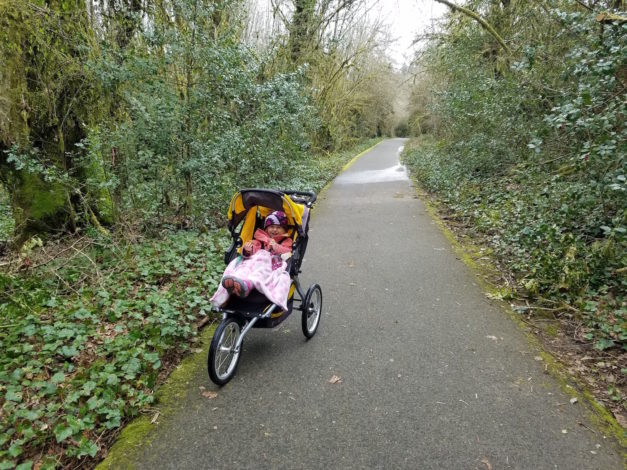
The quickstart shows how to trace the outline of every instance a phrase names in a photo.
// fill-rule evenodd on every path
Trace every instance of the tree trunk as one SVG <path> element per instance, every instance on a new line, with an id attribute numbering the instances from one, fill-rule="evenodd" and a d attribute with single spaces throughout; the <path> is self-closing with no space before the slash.
<path id="1" fill-rule="evenodd" d="M 290 32 L 290 39 L 289 37 L 291 59 L 294 64 L 301 63 L 304 53 L 313 42 L 313 31 L 311 30 L 314 22 L 315 8 L 315 0 L 294 0 L 294 12 L 292 22 L 289 28 Z"/>

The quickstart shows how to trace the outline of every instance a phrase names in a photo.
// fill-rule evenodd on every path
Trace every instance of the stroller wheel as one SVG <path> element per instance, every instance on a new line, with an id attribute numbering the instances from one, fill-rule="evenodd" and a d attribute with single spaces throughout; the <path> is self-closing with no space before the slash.
<path id="1" fill-rule="evenodd" d="M 241 350 L 235 350 L 236 343 L 241 333 L 241 329 L 240 325 L 235 319 L 227 318 L 221 322 L 214 334 L 209 348 L 208 365 L 209 376 L 214 383 L 221 386 L 229 382 L 234 375 L 237 367 Z"/>
<path id="2" fill-rule="evenodd" d="M 302 318 L 302 329 L 305 336 L 309 339 L 314 336 L 318 327 L 320 321 L 322 304 L 322 294 L 320 286 L 318 284 L 314 284 L 309 287 L 303 303 Z"/>

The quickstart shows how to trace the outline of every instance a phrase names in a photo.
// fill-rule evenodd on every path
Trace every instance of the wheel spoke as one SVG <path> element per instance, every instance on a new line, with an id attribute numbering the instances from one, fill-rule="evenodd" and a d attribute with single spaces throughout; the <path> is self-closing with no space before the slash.
<path id="1" fill-rule="evenodd" d="M 240 353 L 235 351 L 235 346 L 239 337 L 239 326 L 233 322 L 227 325 L 222 334 L 217 346 L 214 362 L 216 375 L 221 379 L 225 379 L 232 371 L 237 363 L 238 354 Z"/>
<path id="2" fill-rule="evenodd" d="M 306 297 L 305 307 L 303 321 L 303 328 L 306 336 L 310 337 L 314 335 L 320 320 L 322 299 L 321 296 L 321 291 L 318 285 L 312 288 L 311 288 Z"/>

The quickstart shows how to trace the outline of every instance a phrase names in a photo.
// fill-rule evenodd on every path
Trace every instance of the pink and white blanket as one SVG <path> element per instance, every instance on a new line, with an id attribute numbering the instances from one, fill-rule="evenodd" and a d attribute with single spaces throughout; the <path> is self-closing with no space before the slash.
<path id="1" fill-rule="evenodd" d="M 254 288 L 263 294 L 272 302 L 276 304 L 284 310 L 287 310 L 287 303 L 291 281 L 290 277 L 286 270 L 286 262 L 281 259 L 281 266 L 273 270 L 272 261 L 273 256 L 269 251 L 261 249 L 251 256 L 247 258 L 239 256 L 229 263 L 224 272 L 223 276 L 233 276 L 246 281 L 250 281 Z M 229 299 L 229 292 L 220 284 L 216 292 L 211 299 L 212 303 L 217 306 L 223 305 Z"/>

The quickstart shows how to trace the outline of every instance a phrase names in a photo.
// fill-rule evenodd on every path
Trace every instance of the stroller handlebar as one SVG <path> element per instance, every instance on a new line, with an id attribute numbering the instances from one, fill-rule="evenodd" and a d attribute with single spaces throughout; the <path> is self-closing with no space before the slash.
<path id="1" fill-rule="evenodd" d="M 296 201 L 294 202 L 300 202 L 304 203 L 308 207 L 312 207 L 317 198 L 316 192 L 309 191 L 285 190 L 283 192 L 291 197 Z M 296 195 L 296 198 L 292 197 Z"/>

